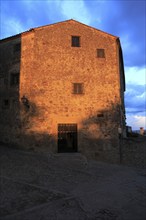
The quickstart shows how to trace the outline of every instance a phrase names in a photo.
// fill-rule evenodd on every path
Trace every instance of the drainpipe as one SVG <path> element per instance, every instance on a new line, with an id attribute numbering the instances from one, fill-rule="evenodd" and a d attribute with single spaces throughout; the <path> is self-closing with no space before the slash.
<path id="1" fill-rule="evenodd" d="M 122 133 L 122 129 L 119 125 L 118 129 L 119 139 L 119 150 L 120 160 L 120 164 L 122 164 L 122 150 L 123 142 Z"/>

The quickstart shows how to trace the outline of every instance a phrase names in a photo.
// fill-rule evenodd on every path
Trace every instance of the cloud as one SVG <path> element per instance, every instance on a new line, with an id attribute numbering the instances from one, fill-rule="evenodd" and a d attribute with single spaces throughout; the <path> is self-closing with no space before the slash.
<path id="1" fill-rule="evenodd" d="M 146 91 L 145 92 L 146 84 L 144 85 L 129 84 L 127 84 L 127 89 L 126 93 L 127 97 L 131 97 L 133 95 L 134 96 L 141 97 L 142 98 L 144 94 Z"/>
<path id="2" fill-rule="evenodd" d="M 140 85 L 128 84 L 127 86 L 127 90 L 125 94 L 125 104 L 127 109 L 133 108 L 131 109 L 135 108 L 135 111 L 145 111 L 146 103 L 146 84 L 144 85 Z"/>
<path id="3" fill-rule="evenodd" d="M 5 33 L 6 35 L 7 36 L 11 36 L 22 32 L 26 29 L 25 28 L 21 22 L 14 18 L 10 18 L 12 19 L 5 20 L 4 23 L 4 27 L 1 31 L 1 36 L 2 38 L 5 37 Z"/>
<path id="4" fill-rule="evenodd" d="M 130 67 L 134 65 L 137 66 L 141 66 L 141 67 L 146 65 L 145 60 L 146 62 L 145 43 L 143 39 L 139 40 L 137 39 L 141 38 L 137 36 L 137 38 L 136 39 L 126 33 L 127 34 L 122 34 L 124 33 L 120 34 L 121 43 L 123 52 L 124 61 L 125 65 Z M 137 55 L 140 54 L 139 56 Z M 145 35 L 144 37 L 146 37 Z M 142 42 L 143 40 L 143 44 Z"/>
<path id="5" fill-rule="evenodd" d="M 127 84 L 127 90 L 125 96 L 126 115 L 127 120 L 127 124 L 133 127 L 135 128 L 133 129 L 139 129 L 139 127 L 145 127 L 146 117 L 146 84 L 144 85 Z"/>
<path id="6" fill-rule="evenodd" d="M 146 49 L 145 47 L 146 43 L 145 14 L 145 1 L 118 1 L 96 0 L 92 1 L 88 0 L 43 0 L 45 1 L 37 0 L 38 1 L 30 0 L 8 0 L 4 1 L 1 1 L 1 21 L 0 25 L 1 29 L 1 38 L 3 38 L 20 33 L 34 27 L 42 26 L 72 18 L 81 22 L 92 26 L 96 28 L 120 37 L 123 50 L 125 67 L 126 87 L 125 99 L 127 115 L 128 120 L 134 125 L 134 120 L 139 127 L 140 124 L 144 119 L 145 111 L 144 113 L 146 95 L 144 90 L 146 90 L 144 86 L 146 83 L 146 61 Z"/>
<path id="7" fill-rule="evenodd" d="M 12 0 L 14 1 L 9 0 L 11 1 L 2 1 L 1 4 L 1 25 L 0 23 L 1 31 L 1 38 L 5 38 L 11 36 L 11 35 L 15 35 L 19 33 L 30 29 L 36 27 L 41 26 L 60 21 L 62 18 L 60 10 L 54 2 L 55 1 L 49 1 L 49 5 L 47 0 L 45 1 L 28 1 L 30 0 L 25 1 L 25 0 L 18 1 Z"/>
<path id="8" fill-rule="evenodd" d="M 30 18 L 30 16 L 28 16 L 28 12 L 27 9 L 26 9 L 23 1 L 2 1 L 1 4 L 1 27 L 1 38 L 5 38 L 10 36 L 18 34 L 29 29 L 32 22 Z"/>
<path id="9" fill-rule="evenodd" d="M 146 116 L 142 116 L 132 115 L 128 115 L 127 118 L 127 125 L 132 126 L 132 129 L 134 130 L 138 130 L 141 128 L 139 127 L 144 127 L 145 130 L 146 128 Z"/>
<path id="10" fill-rule="evenodd" d="M 146 106 L 146 69 L 144 68 L 139 68 L 135 67 L 129 68 L 130 67 L 126 68 L 125 67 L 126 83 L 125 101 L 126 111 L 127 115 L 132 113 L 132 114 L 136 113 L 135 114 L 139 113 L 142 115 L 145 110 Z"/>
<path id="11" fill-rule="evenodd" d="M 139 129 L 139 127 L 143 127 L 145 126 L 146 116 L 146 68 L 132 67 L 126 67 L 125 69 L 126 83 L 125 102 L 126 110 L 127 124 L 132 126 L 135 129 Z"/>
<path id="12" fill-rule="evenodd" d="M 59 2 L 57 1 L 58 7 L 59 5 L 61 9 L 61 13 L 65 16 L 66 19 L 70 19 L 72 18 L 77 20 L 86 24 L 90 24 L 91 18 L 90 12 L 89 14 L 87 7 L 85 6 L 87 5 L 85 5 L 83 0 L 78 1 L 70 0 L 71 1 L 65 0 L 63 0 Z"/>
<path id="13" fill-rule="evenodd" d="M 146 68 L 141 68 L 134 66 L 132 67 L 125 67 L 125 73 L 126 83 L 127 85 L 130 84 L 142 85 L 146 84 Z"/>
<path id="14" fill-rule="evenodd" d="M 110 0 L 112 1 L 105 1 L 104 0 L 102 4 L 99 4 L 99 1 L 93 1 L 92 6 L 92 10 L 90 7 L 90 9 L 92 13 L 92 18 L 93 16 L 95 17 L 100 14 L 100 18 L 101 22 L 96 24 L 97 25 L 96 27 L 101 29 L 116 36 L 119 36 L 121 40 L 123 50 L 125 65 L 128 66 L 144 66 L 146 61 L 146 50 L 145 46 L 146 44 L 146 40 L 145 15 L 145 9 L 146 5 L 145 1 L 114 1 Z"/>
<path id="15" fill-rule="evenodd" d="M 117 21 L 120 26 L 119 33 L 121 40 L 123 48 L 123 51 L 125 63 L 126 66 L 137 66 L 141 67 L 146 65 L 146 52 L 145 44 L 146 46 L 146 41 L 145 16 L 145 10 L 146 4 L 145 6 L 145 1 L 126 1 L 126 3 L 122 1 L 120 1 L 121 11 L 121 15 Z"/>

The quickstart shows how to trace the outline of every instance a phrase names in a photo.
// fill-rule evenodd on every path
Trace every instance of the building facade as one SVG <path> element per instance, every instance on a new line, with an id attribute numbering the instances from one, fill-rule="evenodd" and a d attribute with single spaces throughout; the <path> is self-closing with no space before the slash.
<path id="1" fill-rule="evenodd" d="M 73 20 L 66 21 L 46 26 L 35 28 L 20 34 L 1 40 L 0 44 L 1 58 L 0 69 L 1 67 L 0 80 L 0 141 L 38 150 L 43 150 L 44 148 L 48 151 L 56 153 L 59 152 L 80 152 L 91 158 L 99 160 L 106 160 L 114 162 L 119 160 L 119 135 L 118 130 L 119 126 L 123 134 L 125 130 L 125 115 L 124 96 L 125 86 L 124 69 L 122 51 L 119 38 Z"/>

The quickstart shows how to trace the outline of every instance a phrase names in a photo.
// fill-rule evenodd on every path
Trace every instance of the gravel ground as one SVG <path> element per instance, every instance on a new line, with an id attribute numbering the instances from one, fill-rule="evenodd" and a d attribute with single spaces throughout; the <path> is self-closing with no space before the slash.
<path id="1" fill-rule="evenodd" d="M 146 220 L 146 171 L 143 169 L 139 169 L 116 165 L 109 164 L 93 161 L 87 161 L 85 157 L 78 153 L 66 154 L 60 154 L 52 155 L 48 153 L 39 153 L 23 151 L 17 149 L 13 149 L 1 146 L 0 151 L 0 161 L 1 169 L 0 178 L 1 176 L 0 185 L 1 189 L 0 194 L 0 219 L 5 220 Z"/>

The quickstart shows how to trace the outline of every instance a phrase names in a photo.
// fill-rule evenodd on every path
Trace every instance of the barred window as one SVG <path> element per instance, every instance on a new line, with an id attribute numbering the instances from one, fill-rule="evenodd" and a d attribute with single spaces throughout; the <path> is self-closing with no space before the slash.
<path id="1" fill-rule="evenodd" d="M 80 37 L 78 36 L 72 36 L 72 47 L 80 47 Z"/>
<path id="2" fill-rule="evenodd" d="M 83 94 L 83 83 L 73 83 L 73 94 Z"/>
<path id="3" fill-rule="evenodd" d="M 105 58 L 105 50 L 103 49 L 97 49 L 97 57 L 100 58 Z"/>

